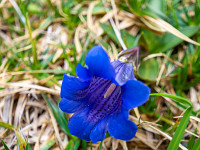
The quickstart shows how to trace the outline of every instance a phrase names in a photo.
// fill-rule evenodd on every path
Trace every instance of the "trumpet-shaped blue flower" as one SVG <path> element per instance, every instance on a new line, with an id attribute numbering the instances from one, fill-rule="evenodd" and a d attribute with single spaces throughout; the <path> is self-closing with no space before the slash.
<path id="1" fill-rule="evenodd" d="M 77 65 L 76 72 L 78 77 L 68 75 L 64 75 L 62 84 L 61 89 L 61 96 L 62 100 L 60 101 L 59 106 L 61 110 L 67 113 L 74 113 L 72 117 L 69 119 L 68 126 L 69 130 L 71 134 L 85 140 L 94 142 L 102 141 L 105 137 L 107 130 L 111 136 L 117 139 L 125 140 L 129 140 L 133 138 L 138 130 L 137 125 L 128 119 L 129 114 L 129 110 L 139 106 L 145 103 L 149 99 L 150 89 L 146 85 L 141 82 L 136 80 L 134 74 L 133 67 L 131 63 L 125 63 L 118 60 L 110 62 L 108 55 L 100 45 L 99 45 L 92 48 L 87 54 L 85 58 L 85 62 L 88 68 L 82 66 L 79 64 Z"/>

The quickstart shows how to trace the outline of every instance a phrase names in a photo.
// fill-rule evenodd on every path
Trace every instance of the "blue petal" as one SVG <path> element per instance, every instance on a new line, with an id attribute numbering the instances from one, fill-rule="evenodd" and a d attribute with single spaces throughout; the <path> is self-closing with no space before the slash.
<path id="1" fill-rule="evenodd" d="M 112 61 L 112 66 L 114 67 L 116 75 L 115 78 L 115 80 L 117 84 L 118 85 L 122 86 L 123 85 L 129 80 L 133 80 L 135 79 L 133 67 L 132 63 L 125 63 L 118 60 L 117 60 L 113 62 Z"/>
<path id="2" fill-rule="evenodd" d="M 77 111 L 79 111 L 85 107 L 86 107 L 86 103 L 87 103 L 86 99 L 84 100 L 72 100 L 64 98 L 61 98 L 63 99 L 59 102 L 59 106 L 62 111 L 68 113 L 73 113 Z"/>
<path id="3" fill-rule="evenodd" d="M 92 130 L 90 136 L 91 141 L 94 143 L 95 143 L 99 141 L 103 141 L 103 140 L 105 137 L 107 130 L 108 121 L 108 117 L 106 117 L 104 118 L 98 122 Z"/>
<path id="4" fill-rule="evenodd" d="M 79 63 L 76 68 L 76 73 L 78 77 L 84 80 L 90 80 L 92 77 L 89 72 L 87 68 L 84 67 Z"/>
<path id="5" fill-rule="evenodd" d="M 130 80 L 123 86 L 122 87 L 122 106 L 128 109 L 132 109 L 139 106 L 143 104 L 148 100 L 150 93 L 150 88 L 141 82 L 136 80 Z"/>
<path id="6" fill-rule="evenodd" d="M 116 60 L 111 63 L 114 68 L 115 68 L 121 64 L 122 62 L 120 60 Z"/>
<path id="7" fill-rule="evenodd" d="M 68 126 L 69 130 L 71 134 L 76 136 L 87 141 L 90 141 L 90 135 L 91 131 L 93 128 L 95 124 L 94 124 L 90 121 L 88 121 L 88 114 L 90 110 L 91 109 L 87 108 L 82 110 L 81 111 L 76 113 L 69 119 Z"/>
<path id="8" fill-rule="evenodd" d="M 108 79 L 113 79 L 115 75 L 115 71 L 111 64 L 108 56 L 104 49 L 99 45 L 93 47 L 87 54 L 85 58 L 85 62 L 89 69 L 90 73 L 94 76 L 103 77 L 101 78 Z"/>
<path id="9" fill-rule="evenodd" d="M 87 81 L 82 80 L 79 78 L 72 76 L 64 74 L 63 80 L 61 88 L 61 98 L 64 98 L 73 99 L 74 96 L 74 99 L 77 94 L 77 90 L 83 89 L 87 87 L 88 86 L 90 82 L 89 80 Z"/>
<path id="10" fill-rule="evenodd" d="M 122 112 L 125 111 L 126 110 L 123 110 L 123 111 L 121 111 L 112 115 L 109 119 L 108 126 L 108 130 L 110 135 L 115 138 L 118 139 L 127 141 L 132 139 L 135 135 L 137 131 L 138 128 L 136 124 L 129 120 L 128 121 L 127 117 L 124 115 L 128 113 L 126 112 Z"/>

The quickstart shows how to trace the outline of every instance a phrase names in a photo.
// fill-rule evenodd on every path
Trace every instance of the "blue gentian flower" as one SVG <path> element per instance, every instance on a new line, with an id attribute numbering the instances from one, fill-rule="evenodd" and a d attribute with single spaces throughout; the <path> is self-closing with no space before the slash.
<path id="1" fill-rule="evenodd" d="M 103 48 L 99 45 L 92 48 L 87 54 L 85 58 L 85 62 L 88 68 L 82 66 L 79 64 L 77 65 L 76 72 L 78 77 L 73 76 L 64 74 L 63 80 L 61 88 L 61 96 L 62 100 L 59 102 L 59 106 L 62 111 L 68 113 L 74 113 L 72 117 L 69 119 L 68 126 L 70 133 L 82 139 L 95 143 L 104 140 L 107 130 L 111 136 L 117 139 L 126 140 L 126 141 L 132 139 L 135 135 L 138 128 L 136 124 L 128 119 L 129 114 L 129 110 L 139 106 L 143 104 L 147 101 L 149 97 L 150 91 L 149 87 L 135 79 L 132 63 L 125 63 L 118 60 L 111 63 L 107 54 Z"/>

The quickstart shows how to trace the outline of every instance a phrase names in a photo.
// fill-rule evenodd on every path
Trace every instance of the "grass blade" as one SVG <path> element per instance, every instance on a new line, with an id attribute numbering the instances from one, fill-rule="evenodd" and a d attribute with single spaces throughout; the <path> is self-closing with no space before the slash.
<path id="1" fill-rule="evenodd" d="M 70 140 L 66 148 L 64 149 L 67 150 L 78 150 L 78 149 L 80 145 L 81 140 L 77 138 L 78 139 L 74 139 Z"/>
<path id="2" fill-rule="evenodd" d="M 65 149 L 66 150 L 73 150 L 73 146 L 71 145 L 73 145 L 73 141 L 71 139 Z"/>
<path id="3" fill-rule="evenodd" d="M 87 150 L 87 142 L 84 140 L 82 140 L 82 146 L 83 150 Z"/>
<path id="4" fill-rule="evenodd" d="M 200 138 L 199 138 L 192 149 L 193 150 L 200 150 Z"/>
<path id="5" fill-rule="evenodd" d="M 102 140 L 99 147 L 99 150 L 102 150 L 102 146 L 103 142 Z"/>
<path id="6" fill-rule="evenodd" d="M 53 114 L 57 122 L 63 131 L 69 136 L 73 138 L 73 137 L 70 133 L 68 127 L 67 128 L 68 123 L 65 113 L 61 111 L 59 107 L 53 104 L 53 102 L 43 93 L 42 92 L 42 97 L 44 98 Z"/>
<path id="7" fill-rule="evenodd" d="M 78 149 L 80 145 L 80 141 L 81 142 L 78 138 L 78 140 L 73 140 L 74 148 L 74 150 L 78 150 Z"/>
<path id="8" fill-rule="evenodd" d="M 23 137 L 21 137 L 21 135 L 14 126 L 10 125 L 10 124 L 0 121 L 0 126 L 8 129 L 13 131 L 13 133 L 14 131 L 17 138 L 18 145 L 20 150 L 24 150 L 24 149 L 26 145 L 26 144 Z"/>
<path id="9" fill-rule="evenodd" d="M 51 140 L 45 144 L 42 148 L 39 149 L 41 150 L 47 150 L 51 148 L 56 142 L 53 140 Z"/>
<path id="10" fill-rule="evenodd" d="M 191 150 L 194 144 L 195 140 L 195 136 L 193 135 L 192 135 L 189 140 L 187 148 L 190 150 Z M 195 129 L 194 134 L 198 133 L 197 132 L 197 129 Z"/>
<path id="11" fill-rule="evenodd" d="M 15 0 L 9 0 L 12 5 L 16 11 L 23 25 L 25 25 L 25 18 L 23 14 L 20 9 Z"/>
<path id="12" fill-rule="evenodd" d="M 92 150 L 92 142 L 90 140 L 90 150 Z"/>
<path id="13" fill-rule="evenodd" d="M 25 149 L 26 150 L 32 150 L 32 149 L 29 144 L 28 142 Z"/>
<path id="14" fill-rule="evenodd" d="M 153 93 L 149 95 L 154 96 L 162 96 L 170 98 L 177 102 L 184 104 L 187 106 L 193 107 L 191 103 L 192 102 L 190 102 L 185 98 L 178 96 L 167 94 L 157 93 Z"/>
<path id="15" fill-rule="evenodd" d="M 167 150 L 177 150 L 181 141 L 182 138 L 185 132 L 184 132 L 188 124 L 190 115 L 192 111 L 192 107 L 189 107 L 185 112 L 178 126 L 172 139 L 169 145 Z"/>
<path id="16" fill-rule="evenodd" d="M 2 138 L 3 147 L 4 145 L 5 150 L 10 150 L 3 140 Z"/>

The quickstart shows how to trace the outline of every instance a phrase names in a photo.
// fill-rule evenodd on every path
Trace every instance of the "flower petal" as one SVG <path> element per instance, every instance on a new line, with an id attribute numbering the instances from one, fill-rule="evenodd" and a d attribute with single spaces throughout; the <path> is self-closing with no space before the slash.
<path id="1" fill-rule="evenodd" d="M 90 81 L 88 80 L 89 81 L 84 81 L 79 78 L 72 76 L 64 74 L 63 80 L 61 88 L 61 98 L 75 99 L 77 95 L 77 90 L 83 89 L 87 87 L 89 85 Z"/>
<path id="2" fill-rule="evenodd" d="M 92 130 L 90 136 L 91 141 L 94 143 L 95 143 L 99 141 L 103 141 L 103 139 L 104 139 L 108 128 L 107 127 L 108 121 L 108 117 L 106 117 L 104 118 L 98 122 Z"/>
<path id="3" fill-rule="evenodd" d="M 125 63 L 118 60 L 117 60 L 113 62 L 112 61 L 112 66 L 114 67 L 116 75 L 115 78 L 116 83 L 117 81 L 117 85 L 123 86 L 121 85 L 123 85 L 129 80 L 133 80 L 135 79 L 133 67 L 132 63 Z"/>
<path id="4" fill-rule="evenodd" d="M 88 121 L 88 114 L 90 110 L 91 109 L 87 108 L 80 111 L 81 112 L 77 112 L 69 119 L 68 126 L 69 130 L 71 134 L 76 136 L 87 141 L 90 141 L 90 135 L 91 131 L 93 128 L 95 124 L 94 124 L 90 121 Z"/>
<path id="5" fill-rule="evenodd" d="M 123 62 L 119 60 L 116 60 L 111 63 L 114 68 L 115 68 L 121 64 Z"/>
<path id="6" fill-rule="evenodd" d="M 109 119 L 108 125 L 108 129 L 110 136 L 114 137 L 114 138 L 127 141 L 132 139 L 135 135 L 137 131 L 138 128 L 136 124 L 129 120 L 128 121 L 127 117 L 124 115 L 128 113 L 126 112 L 124 113 L 125 112 L 121 111 L 112 115 Z"/>
<path id="7" fill-rule="evenodd" d="M 77 76 L 82 79 L 85 80 L 90 80 L 92 77 L 89 72 L 87 68 L 83 67 L 80 63 L 78 65 L 77 63 L 76 72 Z"/>
<path id="8" fill-rule="evenodd" d="M 139 106 L 143 104 L 148 100 L 150 93 L 150 88 L 141 82 L 136 80 L 130 80 L 123 86 L 122 87 L 122 106 L 128 109 L 132 109 Z"/>
<path id="9" fill-rule="evenodd" d="M 113 79 L 115 75 L 115 71 L 111 64 L 108 56 L 104 49 L 99 45 L 98 45 L 94 47 L 87 53 L 87 54 L 85 58 L 85 62 L 88 67 L 90 72 L 93 76 L 98 76 L 107 79 Z"/>
<path id="10" fill-rule="evenodd" d="M 64 98 L 62 98 L 62 99 L 59 103 L 59 108 L 64 112 L 69 113 L 73 113 L 77 111 L 79 111 L 85 107 L 87 102 L 87 99 L 83 100 L 72 100 Z"/>

